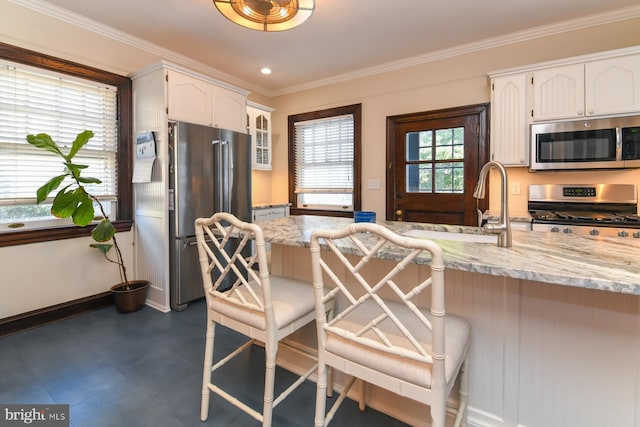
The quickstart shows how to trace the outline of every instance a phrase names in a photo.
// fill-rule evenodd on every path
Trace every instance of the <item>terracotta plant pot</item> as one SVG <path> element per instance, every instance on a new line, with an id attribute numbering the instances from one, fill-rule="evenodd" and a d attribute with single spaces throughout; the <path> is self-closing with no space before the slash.
<path id="1" fill-rule="evenodd" d="M 114 300 L 117 310 L 122 313 L 130 313 L 138 310 L 144 306 L 150 282 L 145 280 L 134 280 L 124 283 L 120 283 L 115 285 L 110 289 L 114 297 Z"/>

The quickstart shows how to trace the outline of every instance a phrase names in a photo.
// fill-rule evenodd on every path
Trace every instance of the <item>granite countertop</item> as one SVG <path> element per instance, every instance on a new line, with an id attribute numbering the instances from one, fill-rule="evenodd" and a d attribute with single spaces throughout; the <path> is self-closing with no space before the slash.
<path id="1" fill-rule="evenodd" d="M 581 236 L 531 231 L 514 230 L 512 234 L 513 244 L 511 248 L 501 248 L 494 244 L 440 240 L 436 240 L 442 248 L 446 268 L 457 270 L 528 280 L 635 295 L 640 295 L 640 239 L 629 238 Z M 316 229 L 338 229 L 353 223 L 353 219 L 315 216 L 292 216 L 260 223 L 266 240 L 276 244 L 303 247 L 309 247 L 311 232 Z M 472 227 L 387 221 L 377 221 L 382 225 L 400 234 L 415 229 L 484 234 L 483 229 Z M 394 252 L 382 250 L 379 258 L 395 260 L 399 258 Z M 429 264 L 430 256 L 416 258 L 416 263 Z M 346 253 L 357 250 L 346 242 L 342 250 Z"/>
<path id="2" fill-rule="evenodd" d="M 279 204 L 257 204 L 252 206 L 253 211 L 254 210 L 261 209 L 265 209 L 283 207 L 287 207 L 291 206 L 291 203 L 281 203 Z"/>
<path id="3" fill-rule="evenodd" d="M 510 221 L 515 222 L 531 222 L 531 215 L 527 212 L 510 212 L 509 217 Z M 500 216 L 500 212 L 488 211 L 483 212 L 483 219 L 487 220 L 490 222 L 495 222 L 499 220 Z"/>

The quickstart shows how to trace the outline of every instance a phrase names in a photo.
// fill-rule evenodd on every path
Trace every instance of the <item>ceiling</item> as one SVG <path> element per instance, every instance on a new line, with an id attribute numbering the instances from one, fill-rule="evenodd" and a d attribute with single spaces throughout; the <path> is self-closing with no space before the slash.
<path id="1" fill-rule="evenodd" d="M 103 24 L 110 30 L 136 41 L 143 40 L 142 46 L 158 47 L 222 72 L 248 89 L 268 95 L 276 95 L 337 80 L 342 80 L 422 62 L 434 57 L 511 42 L 550 31 L 557 32 L 583 26 L 640 16 L 639 0 L 316 0 L 316 8 L 312 16 L 298 28 L 278 33 L 267 33 L 246 29 L 231 22 L 221 15 L 210 0 L 119 0 L 97 1 L 75 0 L 46 0 L 37 4 L 47 4 L 60 15 L 68 14 L 78 20 L 88 19 Z M 268 76 L 261 75 L 258 70 L 264 66 L 272 67 L 273 73 Z M 15 0 L 14 3 L 29 3 L 29 0 Z"/>

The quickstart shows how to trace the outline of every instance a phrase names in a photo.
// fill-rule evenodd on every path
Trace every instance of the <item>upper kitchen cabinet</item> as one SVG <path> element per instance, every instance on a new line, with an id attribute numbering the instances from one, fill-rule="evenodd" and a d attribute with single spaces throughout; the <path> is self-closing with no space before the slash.
<path id="1" fill-rule="evenodd" d="M 640 46 L 513 68 L 488 73 L 491 84 L 491 118 L 490 141 L 491 159 L 502 162 L 506 166 L 529 166 L 530 124 L 541 121 L 574 120 L 584 117 L 601 117 L 636 114 L 640 113 Z"/>
<path id="2" fill-rule="evenodd" d="M 190 72 L 178 70 L 174 68 L 167 68 L 167 111 L 169 120 L 183 121 L 246 133 L 245 120 L 245 113 L 247 92 L 224 84 L 220 82 L 199 77 Z"/>
<path id="3" fill-rule="evenodd" d="M 491 125 L 490 136 L 491 160 L 501 161 L 505 166 L 528 166 L 529 162 L 528 135 L 529 120 L 527 99 L 528 77 L 525 73 L 491 78 Z"/>
<path id="4" fill-rule="evenodd" d="M 272 153 L 271 116 L 272 108 L 251 102 L 247 102 L 246 112 L 247 128 L 247 132 L 251 135 L 252 147 L 252 168 L 258 170 L 272 170 Z"/>
<path id="5" fill-rule="evenodd" d="M 635 55 L 592 62 L 585 64 L 585 99 L 587 115 L 606 115 L 632 113 L 640 112 L 640 54 Z"/>
<path id="6" fill-rule="evenodd" d="M 568 118 L 575 118 L 584 116 L 584 65 L 580 64 L 535 71 L 532 78 L 533 94 L 533 121 L 541 121 Z"/>
<path id="7" fill-rule="evenodd" d="M 217 86 L 213 86 L 212 99 L 212 117 L 211 122 L 213 127 L 232 130 L 246 134 L 245 118 L 246 104 L 246 94 L 238 93 L 229 89 Z"/>
<path id="8" fill-rule="evenodd" d="M 170 69 L 167 72 L 167 111 L 169 119 L 177 121 L 181 121 L 211 126 L 212 118 L 212 85 L 207 82 Z"/>
<path id="9" fill-rule="evenodd" d="M 593 59 L 585 62 L 534 71 L 532 80 L 533 92 L 533 121 L 543 121 L 635 113 L 640 111 L 640 54 L 599 59 Z"/>

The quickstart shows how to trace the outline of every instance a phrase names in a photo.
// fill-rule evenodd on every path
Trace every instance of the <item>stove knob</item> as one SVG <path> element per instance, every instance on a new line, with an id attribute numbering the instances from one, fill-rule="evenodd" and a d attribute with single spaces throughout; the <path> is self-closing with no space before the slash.
<path id="1" fill-rule="evenodd" d="M 640 238 L 640 232 L 634 232 L 633 235 L 634 238 Z"/>
<path id="2" fill-rule="evenodd" d="M 571 228 L 567 227 L 566 227 L 563 229 L 563 233 L 568 234 L 572 233 L 573 230 Z"/>
<path id="3" fill-rule="evenodd" d="M 629 233 L 627 231 L 623 230 L 622 230 L 618 232 L 618 236 L 621 237 L 628 237 Z"/>
<path id="4" fill-rule="evenodd" d="M 600 234 L 599 230 L 595 229 L 591 229 L 589 232 L 590 235 L 595 236 L 599 235 Z"/>
<path id="5" fill-rule="evenodd" d="M 558 233 L 560 231 L 558 227 L 554 226 L 552 228 L 551 226 L 550 232 L 554 233 Z"/>

